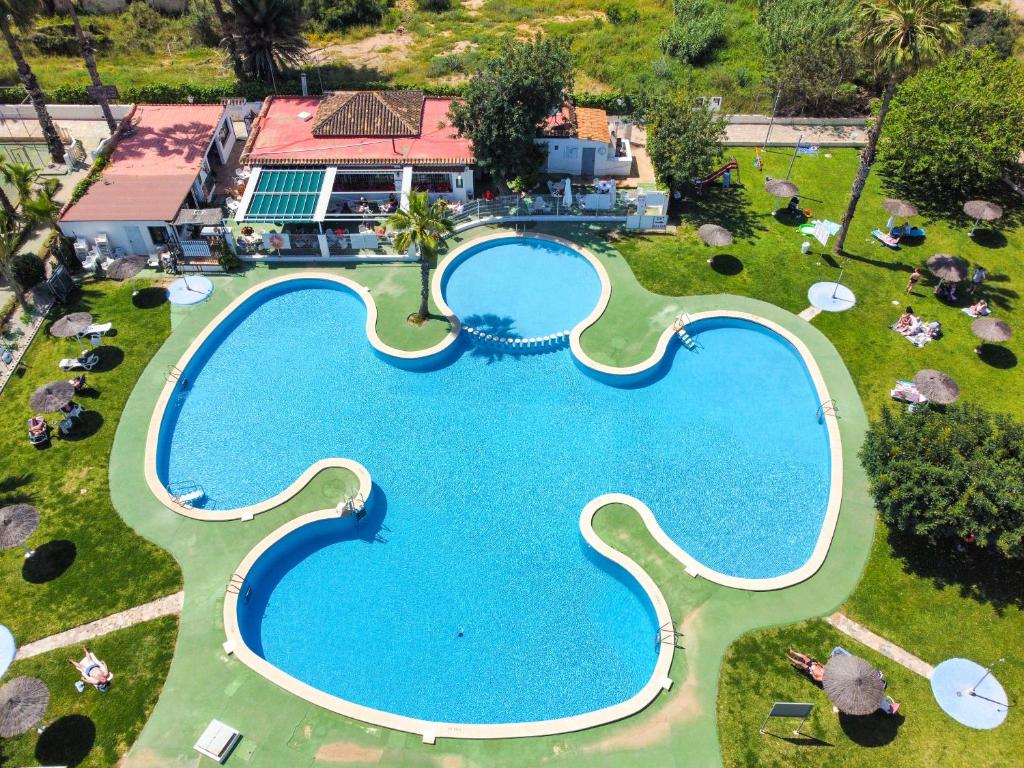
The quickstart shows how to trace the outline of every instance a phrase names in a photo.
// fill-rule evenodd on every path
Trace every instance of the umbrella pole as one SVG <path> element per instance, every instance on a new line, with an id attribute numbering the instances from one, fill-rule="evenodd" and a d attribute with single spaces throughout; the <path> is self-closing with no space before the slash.
<path id="1" fill-rule="evenodd" d="M 973 237 L 975 233 L 977 227 L 980 221 L 980 217 L 976 219 L 969 233 L 968 234 L 969 237 Z"/>
<path id="2" fill-rule="evenodd" d="M 1001 663 L 1005 663 L 1005 658 L 1000 658 L 995 662 L 986 667 L 983 675 L 967 692 L 972 696 L 979 696 L 976 692 L 977 687 L 989 676 L 991 675 L 992 668 Z M 978 697 L 982 699 L 986 697 Z"/>
<path id="3" fill-rule="evenodd" d="M 25 551 L 25 559 L 29 559 L 35 554 L 35 550 L 32 549 L 27 546 L 28 545 L 23 543 L 22 546 Z"/>
<path id="4" fill-rule="evenodd" d="M 793 155 L 785 178 L 788 181 L 790 178 L 791 173 L 797 157 L 797 153 L 802 139 L 802 134 L 798 136 L 797 144 L 794 149 Z"/>
<path id="5" fill-rule="evenodd" d="M 846 258 L 840 268 L 839 276 L 836 281 L 832 296 L 833 299 L 835 299 L 839 287 L 841 286 L 846 264 L 848 260 Z"/>

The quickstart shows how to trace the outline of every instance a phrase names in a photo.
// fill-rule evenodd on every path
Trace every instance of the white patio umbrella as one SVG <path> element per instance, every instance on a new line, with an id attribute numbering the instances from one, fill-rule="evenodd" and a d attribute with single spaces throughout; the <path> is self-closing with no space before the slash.
<path id="1" fill-rule="evenodd" d="M 571 178 L 567 177 L 564 182 L 563 203 L 565 207 L 571 207 L 573 202 L 573 198 L 571 184 Z"/>

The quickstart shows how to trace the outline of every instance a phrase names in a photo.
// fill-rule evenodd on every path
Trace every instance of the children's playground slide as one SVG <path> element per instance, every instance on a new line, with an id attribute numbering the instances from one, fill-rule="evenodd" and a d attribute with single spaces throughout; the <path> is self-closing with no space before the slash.
<path id="1" fill-rule="evenodd" d="M 693 182 L 699 189 L 715 181 L 729 171 L 736 170 L 738 175 L 739 166 L 735 159 L 731 159 L 730 161 L 706 177 L 693 179 Z"/>

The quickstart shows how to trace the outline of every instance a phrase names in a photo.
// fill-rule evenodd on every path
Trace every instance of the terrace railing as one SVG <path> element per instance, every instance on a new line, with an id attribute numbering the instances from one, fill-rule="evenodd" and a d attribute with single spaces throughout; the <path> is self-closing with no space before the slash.
<path id="1" fill-rule="evenodd" d="M 501 196 L 491 200 L 479 199 L 462 204 L 461 209 L 456 208 L 452 216 L 454 223 L 458 226 L 480 221 L 495 221 L 535 217 L 553 218 L 570 220 L 603 217 L 623 218 L 635 211 L 635 204 L 619 193 L 613 200 L 609 192 L 574 195 L 572 203 L 567 206 L 563 197 L 556 195 Z"/>

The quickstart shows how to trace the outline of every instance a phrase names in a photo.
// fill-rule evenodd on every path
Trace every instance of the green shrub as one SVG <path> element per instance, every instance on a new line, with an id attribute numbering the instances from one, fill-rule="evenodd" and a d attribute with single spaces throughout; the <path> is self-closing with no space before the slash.
<path id="1" fill-rule="evenodd" d="M 186 20 L 190 36 L 193 42 L 198 45 L 210 47 L 217 47 L 221 41 L 221 35 L 219 25 L 210 0 L 190 0 L 186 16 Z"/>
<path id="2" fill-rule="evenodd" d="M 303 0 L 303 10 L 311 22 L 310 27 L 321 32 L 343 30 L 349 27 L 359 25 L 379 25 L 392 4 L 391 0 Z"/>
<path id="3" fill-rule="evenodd" d="M 698 64 L 707 60 L 717 47 L 724 42 L 725 13 L 716 0 L 673 0 L 673 11 L 676 18 L 674 24 L 661 41 L 661 48 L 663 52 L 688 64 Z"/>
<path id="4" fill-rule="evenodd" d="M 634 23 L 638 21 L 640 16 L 639 12 L 635 9 L 629 7 L 618 2 L 610 2 L 605 9 L 605 13 L 609 22 L 615 25 Z"/>
<path id="5" fill-rule="evenodd" d="M 452 0 L 416 0 L 416 5 L 420 10 L 436 12 L 445 12 L 451 10 L 453 4 Z"/>
<path id="6" fill-rule="evenodd" d="M 222 269 L 229 271 L 239 268 L 242 264 L 241 258 L 226 247 L 221 250 L 221 251 L 218 257 L 218 262 Z"/>
<path id="7" fill-rule="evenodd" d="M 57 21 L 40 25 L 29 35 L 29 42 L 42 54 L 65 56 L 80 56 L 80 48 L 73 23 L 69 21 Z M 86 34 L 90 38 L 95 51 L 100 52 L 107 50 L 110 46 L 110 39 L 99 27 L 88 22 L 83 22 L 82 27 Z"/>
<path id="8" fill-rule="evenodd" d="M 947 552 L 962 539 L 989 548 L 1008 558 L 1024 560 L 1024 425 L 1007 416 L 994 414 L 977 405 L 959 404 L 940 410 L 925 406 L 912 411 L 884 409 L 880 419 L 870 425 L 860 456 L 870 480 L 871 491 L 882 518 L 895 529 L 922 539 Z"/>
<path id="9" fill-rule="evenodd" d="M 460 54 L 450 53 L 437 56 L 431 59 L 428 69 L 428 75 L 431 77 L 441 77 L 456 73 L 462 73 L 466 71 L 463 58 Z"/>
<path id="10" fill-rule="evenodd" d="M 33 288 L 46 279 L 45 266 L 42 260 L 34 254 L 26 253 L 14 257 L 11 263 L 13 275 L 20 286 L 26 291 Z"/>
<path id="11" fill-rule="evenodd" d="M 1013 54 L 1017 25 L 1011 15 L 1005 7 L 999 7 L 991 9 L 973 8 L 969 12 L 965 28 L 965 42 L 970 46 L 977 48 L 992 46 L 1001 58 L 1005 59 Z"/>

